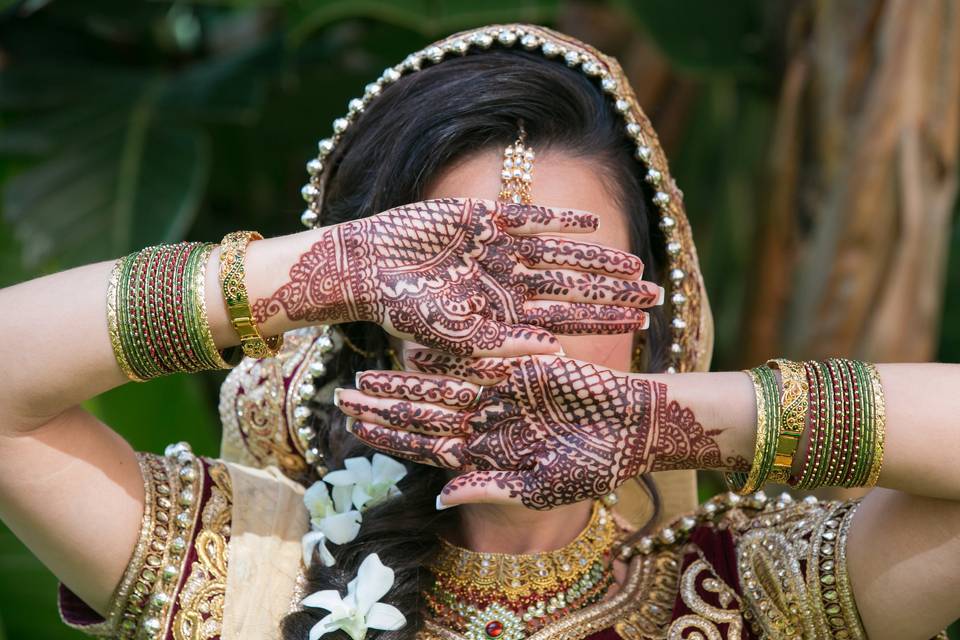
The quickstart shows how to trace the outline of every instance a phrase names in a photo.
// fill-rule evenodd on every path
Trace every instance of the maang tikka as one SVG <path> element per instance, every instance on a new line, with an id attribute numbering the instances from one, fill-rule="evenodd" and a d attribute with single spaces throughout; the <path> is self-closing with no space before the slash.
<path id="1" fill-rule="evenodd" d="M 535 157 L 534 151 L 526 145 L 526 131 L 520 121 L 518 138 L 515 142 L 505 148 L 503 154 L 503 168 L 501 172 L 501 190 L 498 197 L 501 202 L 520 204 L 530 204 L 533 164 Z"/>

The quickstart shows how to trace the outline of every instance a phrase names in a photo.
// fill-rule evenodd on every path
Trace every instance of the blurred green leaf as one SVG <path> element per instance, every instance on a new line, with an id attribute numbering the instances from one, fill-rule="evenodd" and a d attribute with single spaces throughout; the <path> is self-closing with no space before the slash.
<path id="1" fill-rule="evenodd" d="M 207 388 L 204 375 L 177 374 L 153 380 L 147 383 L 127 384 L 100 395 L 85 403 L 84 407 L 122 435 L 138 451 L 162 452 L 166 445 L 183 440 L 189 441 L 197 454 L 215 456 L 219 453 L 219 418 L 215 411 L 216 399 Z M 222 374 L 205 374 L 222 380 Z"/>
<path id="2" fill-rule="evenodd" d="M 6 181 L 3 198 L 4 214 L 22 245 L 24 264 L 33 270 L 56 257 L 63 268 L 116 256 L 137 246 L 179 240 L 192 222 L 204 191 L 209 168 L 208 142 L 203 131 L 165 122 L 157 116 L 157 101 L 164 81 L 156 79 L 144 83 L 124 110 L 108 99 L 101 104 L 105 113 L 100 118 L 89 117 L 90 129 L 79 126 L 75 138 L 61 143 L 57 154 Z M 49 125 L 45 133 L 58 129 Z"/>
<path id="3" fill-rule="evenodd" d="M 560 4 L 559 0 L 488 0 L 484 2 L 463 2 L 436 0 L 402 0 L 396 1 L 374 0 L 304 0 L 304 2 L 286 4 L 291 39 L 297 43 L 317 29 L 337 20 L 362 17 L 403 27 L 427 36 L 442 36 L 454 31 L 492 23 L 515 22 L 547 22 L 552 20 Z"/>
<path id="4" fill-rule="evenodd" d="M 661 50 L 678 66 L 687 70 L 702 73 L 732 73 L 742 76 L 758 74 L 767 63 L 765 47 L 767 40 L 763 27 L 767 25 L 768 14 L 776 10 L 775 3 L 767 3 L 762 0 L 754 0 L 735 2 L 699 2 L 692 8 L 689 3 L 667 0 L 616 0 L 628 13 L 633 15 L 638 28 L 645 29 L 657 43 Z"/>
<path id="5" fill-rule="evenodd" d="M 10 638 L 42 638 L 46 640 L 77 640 L 85 636 L 68 628 L 60 621 L 56 606 L 56 579 L 14 535 L 7 527 L 0 523 L 0 577 L 0 612 L 3 616 L 4 630 Z M 0 639 L 4 634 L 0 630 Z"/>
<path id="6" fill-rule="evenodd" d="M 960 363 L 960 297 L 950 293 L 960 291 L 960 223 L 960 198 L 955 205 L 953 218 L 954 222 L 951 240 L 949 244 L 943 303 L 943 308 L 937 360 L 943 362 Z M 960 640 L 960 627 L 957 627 L 957 640 Z"/>

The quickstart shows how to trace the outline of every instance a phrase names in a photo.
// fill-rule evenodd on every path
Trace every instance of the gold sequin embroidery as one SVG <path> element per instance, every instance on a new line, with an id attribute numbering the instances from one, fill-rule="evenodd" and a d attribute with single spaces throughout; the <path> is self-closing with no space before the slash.
<path id="1" fill-rule="evenodd" d="M 223 463 L 211 462 L 208 472 L 213 482 L 210 496 L 201 514 L 201 525 L 194 544 L 197 558 L 191 565 L 186 581 L 178 597 L 179 609 L 173 620 L 172 631 L 175 640 L 207 640 L 220 637 L 222 626 L 228 564 L 228 543 L 230 531 L 232 500 L 232 487 L 228 471 Z"/>

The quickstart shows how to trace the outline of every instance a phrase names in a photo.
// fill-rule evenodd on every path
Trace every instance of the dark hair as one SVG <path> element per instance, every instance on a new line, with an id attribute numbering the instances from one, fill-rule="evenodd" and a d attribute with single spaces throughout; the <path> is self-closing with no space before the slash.
<path id="1" fill-rule="evenodd" d="M 421 200 L 431 181 L 444 169 L 468 155 L 487 148 L 503 148 L 515 139 L 522 119 L 530 143 L 538 152 L 551 147 L 596 161 L 606 170 L 608 192 L 628 214 L 631 248 L 645 263 L 644 279 L 658 281 L 664 260 L 662 235 L 649 218 L 649 196 L 622 119 L 593 79 L 561 63 L 519 50 L 497 49 L 451 59 L 403 78 L 383 91 L 351 127 L 328 162 L 333 169 L 326 187 L 323 224 L 333 224 L 365 217 L 396 206 Z M 434 500 L 448 479 L 447 471 L 407 462 L 409 473 L 400 484 L 402 495 L 366 510 L 358 537 L 350 543 L 330 548 L 337 561 L 332 568 L 313 563 L 307 574 L 307 593 L 330 588 L 343 593 L 367 553 L 375 552 L 395 573 L 395 582 L 385 601 L 399 608 L 407 617 L 407 626 L 394 632 L 374 632 L 384 640 L 409 640 L 421 627 L 422 593 L 433 581 L 425 568 L 438 549 L 437 534 L 456 524 L 456 510 L 436 512 Z M 329 370 L 340 386 L 352 385 L 355 371 L 390 366 L 383 355 L 388 347 L 387 336 L 375 325 L 358 323 L 339 327 L 357 349 L 344 348 Z M 315 420 L 330 427 L 318 430 L 316 446 L 323 452 L 330 468 L 339 468 L 346 457 L 373 455 L 373 450 L 345 431 L 342 417 L 329 405 L 315 407 Z M 644 371 L 664 370 L 669 332 L 662 307 L 657 307 L 644 337 Z M 308 608 L 285 616 L 281 628 L 285 640 L 301 640 L 326 611 Z M 656 505 L 656 491 L 647 483 Z M 349 637 L 337 632 L 339 640 Z"/>

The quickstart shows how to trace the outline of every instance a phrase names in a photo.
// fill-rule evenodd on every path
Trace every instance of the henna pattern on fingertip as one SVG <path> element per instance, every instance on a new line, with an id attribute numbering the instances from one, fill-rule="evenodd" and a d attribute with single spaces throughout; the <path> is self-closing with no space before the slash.
<path id="1" fill-rule="evenodd" d="M 409 352 L 406 357 L 408 364 L 417 371 L 440 375 L 446 375 L 464 379 L 480 384 L 489 384 L 499 382 L 508 376 L 512 368 L 518 360 L 514 358 L 462 358 L 434 351 L 420 350 Z"/>
<path id="2" fill-rule="evenodd" d="M 370 446 L 383 452 L 418 463 L 449 469 L 460 469 L 460 461 L 463 457 L 462 449 L 463 441 L 459 438 L 442 438 L 393 429 L 356 420 L 350 430 L 352 434 Z"/>
<path id="3" fill-rule="evenodd" d="M 362 402 L 356 402 L 340 397 L 339 404 L 341 410 L 350 415 L 363 419 L 367 416 L 373 416 L 384 425 L 394 428 L 412 429 L 419 433 L 430 435 L 466 435 L 471 431 L 464 416 L 448 410 L 426 406 L 419 406 L 407 401 L 395 401 L 390 403 L 388 408 Z"/>
<path id="4" fill-rule="evenodd" d="M 433 403 L 455 408 L 465 407 L 473 403 L 478 393 L 476 385 L 457 380 L 445 378 L 425 379 L 419 376 L 413 376 L 403 373 L 379 371 L 362 372 L 357 377 L 358 389 L 367 394 L 380 397 L 402 397 L 412 401 Z"/>
<path id="5" fill-rule="evenodd" d="M 556 303 L 525 309 L 522 321 L 533 326 L 548 326 L 558 334 L 569 335 L 589 335 L 630 333 L 648 328 L 650 321 L 649 313 L 640 309 L 603 306 L 584 303 Z"/>

